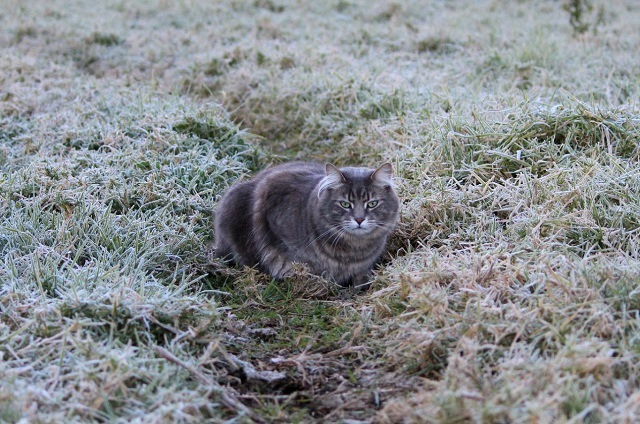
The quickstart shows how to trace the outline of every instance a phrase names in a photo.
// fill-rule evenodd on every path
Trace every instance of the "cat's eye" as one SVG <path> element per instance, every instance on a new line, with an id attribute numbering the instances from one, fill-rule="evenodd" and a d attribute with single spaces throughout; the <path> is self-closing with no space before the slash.
<path id="1" fill-rule="evenodd" d="M 369 201 L 366 205 L 366 206 L 368 209 L 372 209 L 378 206 L 379 201 L 375 200 L 373 201 Z"/>
<path id="2" fill-rule="evenodd" d="M 351 208 L 351 203 L 346 201 L 340 201 L 339 203 L 341 207 L 347 209 Z"/>

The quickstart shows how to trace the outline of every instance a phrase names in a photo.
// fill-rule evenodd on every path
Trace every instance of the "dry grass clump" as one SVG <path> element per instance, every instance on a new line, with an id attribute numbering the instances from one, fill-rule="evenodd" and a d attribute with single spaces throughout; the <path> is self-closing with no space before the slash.
<path id="1" fill-rule="evenodd" d="M 640 191 L 638 85 L 638 7 L 632 2 L 393 2 L 364 0 L 303 2 L 290 0 L 92 3 L 57 0 L 35 7 L 8 1 L 0 22 L 0 421 L 69 422 L 106 421 L 166 422 L 636 422 L 639 414 L 638 348 Z M 403 205 L 401 221 L 367 291 L 343 289 L 307 273 L 302 264 L 290 279 L 279 282 L 249 268 L 231 268 L 211 258 L 212 210 L 227 186 L 271 164 L 296 158 L 372 166 L 386 159 L 393 162 Z"/>
<path id="2" fill-rule="evenodd" d="M 393 320 L 402 322 L 400 329 L 392 332 L 402 343 L 393 350 L 390 360 L 398 366 L 410 367 L 427 375 L 437 372 L 440 378 L 425 380 L 421 389 L 404 400 L 388 404 L 378 416 L 379 421 L 395 422 L 401 418 L 410 421 L 509 421 L 530 420 L 559 421 L 572 417 L 601 420 L 615 414 L 621 420 L 632 419 L 637 410 L 621 411 L 616 405 L 637 389 L 635 354 L 637 322 L 628 320 L 627 311 L 620 311 L 620 301 L 628 305 L 631 298 L 604 291 L 601 285 L 627 285 L 638 271 L 637 264 L 631 268 L 599 259 L 584 260 L 576 266 L 566 266 L 576 261 L 564 255 L 548 253 L 531 261 L 521 260 L 525 253 L 499 260 L 494 251 L 483 255 L 461 252 L 451 256 L 423 252 L 414 254 L 432 265 L 430 271 L 406 270 L 397 289 L 407 309 Z"/>

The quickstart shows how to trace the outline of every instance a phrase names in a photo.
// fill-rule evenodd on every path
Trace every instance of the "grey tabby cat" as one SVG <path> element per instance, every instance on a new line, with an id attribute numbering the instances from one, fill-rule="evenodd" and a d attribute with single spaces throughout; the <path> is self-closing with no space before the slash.
<path id="1" fill-rule="evenodd" d="M 224 196 L 216 210 L 215 223 L 216 255 L 240 265 L 258 266 L 261 270 L 279 279 L 291 274 L 293 262 L 307 263 L 314 274 L 321 275 L 342 285 L 362 285 L 367 282 L 374 264 L 383 251 L 387 238 L 397 223 L 400 203 L 393 188 L 391 163 L 385 163 L 375 170 L 361 167 L 337 168 L 330 164 L 323 165 L 308 163 L 296 162 L 265 169 L 251 180 L 234 185 Z"/>

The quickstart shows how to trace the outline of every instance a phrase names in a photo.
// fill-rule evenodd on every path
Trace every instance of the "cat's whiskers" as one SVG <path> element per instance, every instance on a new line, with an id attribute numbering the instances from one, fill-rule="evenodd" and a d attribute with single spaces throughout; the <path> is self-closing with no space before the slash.
<path id="1" fill-rule="evenodd" d="M 348 231 L 341 227 L 340 226 L 338 233 L 333 236 L 334 239 L 331 245 L 332 248 L 336 248 L 335 247 L 340 239 L 341 239 L 342 235 L 346 233 Z"/>
<path id="2" fill-rule="evenodd" d="M 395 224 L 393 223 L 381 223 L 377 221 L 373 220 L 369 222 L 369 223 L 377 228 L 382 228 L 390 230 L 392 230 L 395 228 Z"/>

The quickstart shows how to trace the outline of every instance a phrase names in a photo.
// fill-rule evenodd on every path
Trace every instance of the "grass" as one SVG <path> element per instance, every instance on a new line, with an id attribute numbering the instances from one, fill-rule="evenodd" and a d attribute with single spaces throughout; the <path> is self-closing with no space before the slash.
<path id="1" fill-rule="evenodd" d="M 0 422 L 444 422 L 634 422 L 639 419 L 640 263 L 639 80 L 637 20 L 640 10 L 632 1 L 455 2 L 263 1 L 90 3 L 66 0 L 21 3 L 9 0 L 0 14 L 0 406 Z M 372 165 L 393 161 L 403 205 L 401 220 L 366 292 L 337 288 L 300 268 L 292 278 L 279 283 L 252 269 L 231 269 L 211 258 L 213 210 L 227 187 L 271 164 L 298 159 Z"/>

